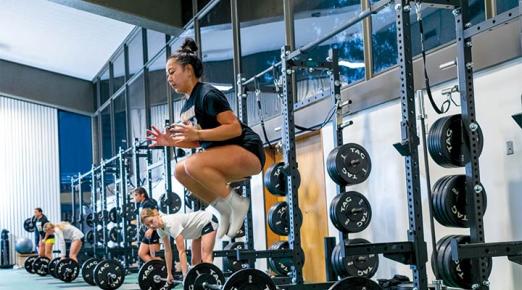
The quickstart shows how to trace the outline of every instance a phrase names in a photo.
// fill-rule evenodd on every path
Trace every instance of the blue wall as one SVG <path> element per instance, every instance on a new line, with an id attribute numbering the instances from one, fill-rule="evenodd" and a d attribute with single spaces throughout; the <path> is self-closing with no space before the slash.
<path id="1" fill-rule="evenodd" d="M 71 176 L 76 175 L 80 172 L 85 172 L 91 169 L 92 161 L 92 141 L 91 118 L 87 116 L 64 111 L 58 111 L 58 117 L 60 169 L 60 177 L 62 192 L 67 188 L 69 188 Z"/>

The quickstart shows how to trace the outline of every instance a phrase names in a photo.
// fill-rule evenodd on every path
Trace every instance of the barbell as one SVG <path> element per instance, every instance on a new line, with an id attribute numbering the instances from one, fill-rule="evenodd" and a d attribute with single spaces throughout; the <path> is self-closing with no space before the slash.
<path id="1" fill-rule="evenodd" d="M 138 281 L 140 289 L 157 290 L 169 289 L 176 285 L 182 284 L 184 290 L 197 289 L 229 290 L 236 289 L 269 290 L 275 290 L 276 286 L 270 277 L 265 273 L 256 269 L 243 269 L 238 271 L 233 274 L 226 281 L 222 271 L 215 265 L 208 263 L 201 263 L 196 265 L 189 270 L 184 280 L 174 280 L 174 284 L 167 284 L 167 270 L 164 261 L 160 260 L 151 260 L 142 266 L 138 274 Z"/>

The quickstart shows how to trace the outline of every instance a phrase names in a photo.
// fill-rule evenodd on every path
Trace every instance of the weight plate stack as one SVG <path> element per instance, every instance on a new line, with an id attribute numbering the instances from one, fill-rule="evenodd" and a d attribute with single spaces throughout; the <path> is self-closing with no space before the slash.
<path id="1" fill-rule="evenodd" d="M 115 243 L 119 243 L 123 241 L 123 237 L 121 231 L 122 229 L 118 226 L 116 226 L 112 228 L 111 229 L 109 232 L 109 240 Z"/>
<path id="2" fill-rule="evenodd" d="M 68 283 L 73 281 L 77 278 L 79 274 L 80 268 L 79 264 L 75 261 L 69 258 L 66 258 L 59 261 L 56 267 L 56 276 L 61 280 Z"/>
<path id="3" fill-rule="evenodd" d="M 371 160 L 367 151 L 360 145 L 353 143 L 348 143 L 337 147 L 330 152 L 327 158 L 327 170 L 330 177 L 333 181 L 342 186 L 353 185 L 364 182 L 368 178 L 371 171 Z"/>
<path id="4" fill-rule="evenodd" d="M 129 224 L 127 227 L 127 233 L 126 231 L 127 236 L 127 240 L 132 242 L 137 241 L 137 226 L 132 224 Z"/>
<path id="5" fill-rule="evenodd" d="M 465 228 L 469 227 L 466 205 L 467 205 L 466 196 L 466 175 L 450 175 L 443 177 L 436 182 L 433 187 L 432 201 L 434 218 L 442 225 L 450 227 L 456 227 Z M 485 212 L 487 208 L 487 196 L 485 191 L 483 188 L 481 195 L 482 210 Z"/>
<path id="6" fill-rule="evenodd" d="M 382 290 L 379 284 L 367 278 L 361 277 L 347 277 L 333 284 L 328 290 Z"/>
<path id="7" fill-rule="evenodd" d="M 123 283 L 125 279 L 125 269 L 119 261 L 113 260 L 103 260 L 96 265 L 93 272 L 94 280 L 95 284 L 102 289 L 107 290 L 111 290 L 118 289 Z"/>
<path id="8" fill-rule="evenodd" d="M 273 194 L 279 196 L 286 196 L 287 190 L 286 174 L 284 174 L 284 170 L 285 164 L 284 162 L 279 162 L 270 166 L 267 170 L 263 178 L 263 182 L 268 191 Z M 300 175 L 298 170 L 296 170 L 296 182 L 298 188 L 301 181 Z"/>
<path id="9" fill-rule="evenodd" d="M 46 257 L 38 257 L 33 261 L 32 266 L 33 272 L 41 276 L 45 276 L 47 275 L 49 270 L 49 266 L 50 260 Z"/>
<path id="10" fill-rule="evenodd" d="M 131 202 L 128 203 L 127 203 L 123 206 L 123 210 L 122 212 L 123 216 L 127 221 L 131 221 L 136 219 L 137 214 L 136 211 L 136 207 L 135 203 Z"/>
<path id="11" fill-rule="evenodd" d="M 89 227 L 93 227 L 94 223 L 94 214 L 92 213 L 90 213 L 86 215 L 85 219 L 86 223 Z"/>
<path id="12" fill-rule="evenodd" d="M 269 209 L 268 216 L 268 224 L 271 230 L 275 233 L 279 235 L 284 235 L 284 236 L 288 235 L 289 231 L 288 216 L 288 204 L 285 202 L 280 202 L 275 204 Z"/>
<path id="13" fill-rule="evenodd" d="M 342 278 L 352 276 L 370 278 L 374 276 L 378 268 L 379 264 L 379 260 L 378 255 L 372 254 L 366 255 L 362 255 L 350 256 L 347 248 L 346 257 L 342 257 L 341 246 L 339 243 L 332 252 L 331 263 L 334 270 L 338 276 Z M 370 242 L 364 239 L 351 239 L 347 241 L 347 246 L 359 244 L 369 244 Z"/>
<path id="14" fill-rule="evenodd" d="M 24 222 L 24 229 L 28 232 L 32 232 L 30 233 L 34 232 L 35 228 L 35 226 L 33 222 L 33 218 L 27 218 Z"/>
<path id="15" fill-rule="evenodd" d="M 181 199 L 178 194 L 172 192 L 168 192 L 161 195 L 160 200 L 160 211 L 166 214 L 170 214 L 177 213 L 181 209 L 182 203 Z"/>
<path id="16" fill-rule="evenodd" d="M 120 223 L 122 219 L 120 213 L 120 209 L 115 207 L 109 211 L 109 218 L 108 218 L 110 222 L 115 223 Z"/>
<path id="17" fill-rule="evenodd" d="M 332 201 L 330 207 L 330 218 L 335 227 L 340 231 L 346 233 L 354 233 L 361 232 L 369 226 L 372 214 L 370 203 L 361 193 L 354 191 L 347 192 L 343 192 L 337 195 Z"/>
<path id="18" fill-rule="evenodd" d="M 457 260 L 453 260 L 451 252 L 451 241 L 456 240 L 459 245 L 470 243 L 470 237 L 461 235 L 450 235 L 442 238 L 438 241 L 436 247 L 437 253 L 432 253 L 432 268 L 437 278 L 443 280 L 445 285 L 452 287 L 455 287 L 467 289 L 471 289 L 473 284 L 471 280 L 472 264 L 471 259 Z M 487 258 L 486 276 L 491 275 L 492 265 L 492 258 Z"/>
<path id="19" fill-rule="evenodd" d="M 84 262 L 81 268 L 81 272 L 83 280 L 87 283 L 93 286 L 96 286 L 93 275 L 94 268 L 95 268 L 99 261 L 95 258 L 90 258 Z"/>
<path id="20" fill-rule="evenodd" d="M 223 257 L 223 261 L 226 268 L 227 268 L 233 272 L 235 272 L 249 267 L 248 260 L 238 260 L 234 258 L 236 257 L 231 257 L 225 256 L 227 257 Z M 239 249 L 240 250 L 244 249 L 245 246 L 243 242 L 232 242 L 234 243 L 230 243 L 224 247 L 224 250 L 235 250 Z"/>
<path id="21" fill-rule="evenodd" d="M 109 231 L 105 228 L 101 228 L 96 231 L 96 236 L 97 242 L 103 243 L 104 241 L 104 231 L 105 233 L 105 238 L 106 236 L 108 240 L 109 238 Z"/>
<path id="22" fill-rule="evenodd" d="M 276 286 L 271 278 L 267 274 L 262 271 L 255 269 L 243 269 L 232 274 L 228 279 L 223 286 L 222 290 L 234 290 L 238 289 L 261 290 L 277 290 Z"/>
<path id="23" fill-rule="evenodd" d="M 167 283 L 156 278 L 167 279 L 167 271 L 166 266 L 164 261 L 160 260 L 151 260 L 141 266 L 138 275 L 138 283 L 141 290 L 159 290 L 163 288 Z"/>
<path id="24" fill-rule="evenodd" d="M 466 165 L 470 160 L 470 145 L 468 142 L 471 129 L 463 126 L 462 117 L 459 113 L 456 115 L 448 116 L 441 118 L 434 122 L 429 131 L 427 140 L 428 150 L 432 158 L 436 163 L 445 168 L 462 167 Z M 483 147 L 483 135 L 480 127 L 477 123 L 476 128 L 476 132 L 478 147 L 476 150 L 479 156 L 481 154 Z"/>
<path id="25" fill-rule="evenodd" d="M 199 289 L 203 290 L 202 284 L 205 283 L 221 286 L 225 284 L 225 278 L 222 272 L 218 267 L 213 264 L 205 263 L 201 263 L 194 266 L 187 274 L 184 280 L 183 290 L 192 290 Z M 245 289 L 243 288 L 236 288 L 239 289 Z M 224 290 L 225 288 L 221 289 Z"/>
<path id="26" fill-rule="evenodd" d="M 24 262 L 24 267 L 28 273 L 34 274 L 35 272 L 32 266 L 34 261 L 40 256 L 37 255 L 33 255 L 28 257 L 27 257 Z"/>
<path id="27" fill-rule="evenodd" d="M 55 278 L 57 278 L 56 272 L 56 268 L 61 259 L 62 258 L 58 257 L 50 261 L 48 268 L 48 272 Z"/>
<path id="28" fill-rule="evenodd" d="M 94 244 L 94 234 L 93 230 L 89 230 L 85 235 L 85 238 L 86 242 L 90 244 Z"/>
<path id="29" fill-rule="evenodd" d="M 292 259 L 288 257 L 284 258 L 269 258 L 268 261 L 268 265 L 271 270 L 277 275 L 282 276 L 286 276 L 291 272 L 293 264 Z M 268 249 L 273 250 L 282 250 L 289 249 L 289 245 L 288 241 L 279 241 L 275 243 Z"/>

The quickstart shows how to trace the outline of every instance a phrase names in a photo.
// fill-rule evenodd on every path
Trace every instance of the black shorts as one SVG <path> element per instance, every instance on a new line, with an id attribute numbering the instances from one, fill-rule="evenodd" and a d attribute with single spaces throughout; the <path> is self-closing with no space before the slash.
<path id="1" fill-rule="evenodd" d="M 218 220 L 216 216 L 214 215 L 212 215 L 212 221 L 207 224 L 202 230 L 201 232 L 201 236 L 203 236 L 216 230 L 217 230 L 218 224 Z"/>
<path id="2" fill-rule="evenodd" d="M 263 144 L 261 140 L 253 140 L 251 141 L 247 141 L 240 145 L 242 147 L 251 152 L 258 157 L 259 161 L 260 159 L 261 168 L 264 168 L 265 162 L 266 161 L 264 149 Z"/>
<path id="3" fill-rule="evenodd" d="M 156 230 L 154 230 L 150 238 L 145 237 L 145 233 L 147 229 L 144 226 L 140 232 L 140 238 L 141 242 L 148 245 L 153 244 L 159 244 L 160 242 L 160 238 Z"/>

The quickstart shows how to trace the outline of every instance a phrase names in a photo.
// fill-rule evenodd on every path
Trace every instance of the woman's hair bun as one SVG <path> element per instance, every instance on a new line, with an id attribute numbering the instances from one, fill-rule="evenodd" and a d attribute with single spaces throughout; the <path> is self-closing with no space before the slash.
<path id="1" fill-rule="evenodd" d="M 188 53 L 195 53 L 198 51 L 198 47 L 195 41 L 191 38 L 186 38 L 181 46 L 181 47 L 179 50 L 179 52 Z"/>

